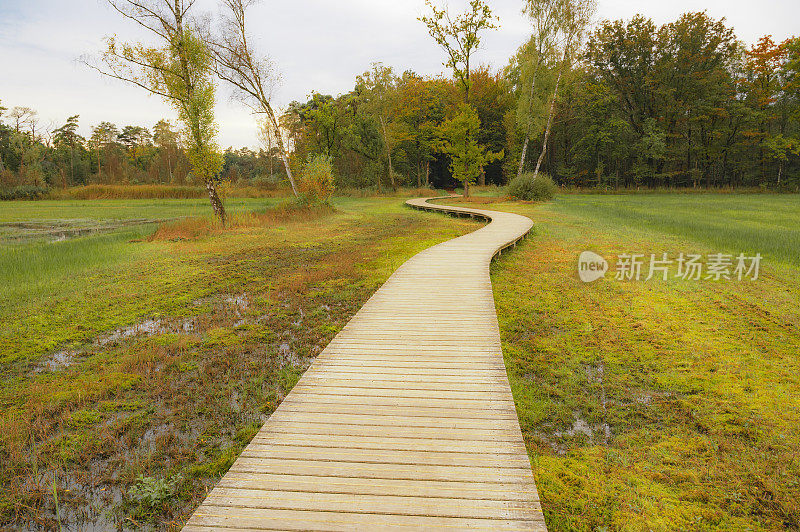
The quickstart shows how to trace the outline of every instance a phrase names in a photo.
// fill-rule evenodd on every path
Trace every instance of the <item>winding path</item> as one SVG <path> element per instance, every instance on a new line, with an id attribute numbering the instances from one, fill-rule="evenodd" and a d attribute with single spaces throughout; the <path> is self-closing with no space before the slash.
<path id="1" fill-rule="evenodd" d="M 491 223 L 471 233 L 426 249 L 401 265 L 321 353 L 187 523 L 185 531 L 230 530 L 412 530 L 429 529 L 546 530 L 529 461 L 524 446 L 503 360 L 488 266 L 495 255 L 524 237 L 532 227 L 530 219 L 515 214 L 429 204 L 425 198 L 407 201 L 411 207 L 490 219 Z"/>

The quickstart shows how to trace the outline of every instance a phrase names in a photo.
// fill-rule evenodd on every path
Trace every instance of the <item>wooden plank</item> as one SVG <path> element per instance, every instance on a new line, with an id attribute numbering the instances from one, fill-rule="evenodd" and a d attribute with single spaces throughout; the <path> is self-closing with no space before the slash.
<path id="1" fill-rule="evenodd" d="M 225 527 L 256 530 L 328 530 L 332 531 L 365 530 L 496 530 L 507 531 L 543 530 L 543 519 L 517 520 L 499 518 L 495 519 L 486 519 L 422 516 L 411 516 L 392 514 L 375 514 L 288 510 L 241 508 L 203 504 L 187 523 L 187 530 L 196 530 L 195 526 L 219 530 Z"/>
<path id="2" fill-rule="evenodd" d="M 278 490 L 235 488 L 221 487 L 209 496 L 208 502 L 215 505 L 232 507 L 322 511 L 336 511 L 344 505 L 349 505 L 352 512 L 363 513 L 449 517 L 525 519 L 533 520 L 540 509 L 537 504 L 523 504 L 518 501 L 505 501 L 491 500 L 479 501 L 456 498 L 432 498 L 415 496 L 373 495 L 361 494 L 354 502 L 351 494 L 310 493 L 306 492 L 289 492 Z"/>
<path id="3" fill-rule="evenodd" d="M 397 438 L 385 436 L 374 436 L 343 434 L 307 434 L 276 432 L 272 431 L 264 434 L 258 433 L 250 444 L 295 445 L 329 447 L 361 448 L 379 450 L 411 450 L 437 452 L 490 453 L 495 455 L 510 454 L 525 455 L 525 449 L 520 441 L 496 441 L 458 440 L 438 438 L 416 437 L 407 437 Z"/>
<path id="4" fill-rule="evenodd" d="M 187 523 L 184 530 L 474 530 L 546 530 L 536 487 L 525 450 L 503 360 L 488 267 L 491 259 L 499 250 L 522 237 L 532 225 L 529 219 L 511 214 L 464 208 L 446 208 L 411 199 L 410 206 L 431 210 L 444 210 L 490 219 L 491 223 L 472 233 L 425 250 L 402 265 L 325 348 Z"/>
<path id="5" fill-rule="evenodd" d="M 527 456 L 513 455 L 494 455 L 480 452 L 466 453 L 457 453 L 445 451 L 416 451 L 378 450 L 331 446 L 326 447 L 295 445 L 277 446 L 269 443 L 253 442 L 240 455 L 252 458 L 276 458 L 333 461 L 343 462 L 411 465 L 415 464 L 436 465 L 445 465 L 502 468 L 531 468 Z"/>
<path id="6" fill-rule="evenodd" d="M 250 489 L 265 489 L 296 492 L 329 493 L 337 493 L 359 495 L 398 495 L 437 498 L 459 498 L 472 501 L 485 500 L 520 501 L 529 501 L 538 502 L 538 494 L 533 484 L 484 482 L 430 481 L 399 479 L 381 479 L 346 478 L 300 475 L 284 475 L 265 473 L 247 473 L 232 471 L 219 481 L 218 486 L 223 487 Z"/>

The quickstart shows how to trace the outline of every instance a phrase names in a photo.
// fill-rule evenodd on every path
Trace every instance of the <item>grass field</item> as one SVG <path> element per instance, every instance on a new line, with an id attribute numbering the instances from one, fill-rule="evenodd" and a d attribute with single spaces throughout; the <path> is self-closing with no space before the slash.
<path id="1" fill-rule="evenodd" d="M 546 205 L 524 205 L 483 197 L 482 207 L 515 211 L 533 218 L 536 234 L 493 265 L 493 283 L 509 377 L 550 530 L 797 530 L 800 526 L 800 300 L 798 224 L 800 196 L 702 195 L 562 196 Z M 612 276 L 588 285 L 577 278 L 577 256 L 583 250 L 594 250 L 613 264 L 620 253 L 664 253 L 759 252 L 765 257 L 758 281 L 617 281 Z"/>
<path id="2" fill-rule="evenodd" d="M 156 224 L 126 228 L 50 243 L 48 239 L 4 241 L 0 247 L 0 264 L 19 264 L 18 268 L 4 274 L 0 314 L 0 527 L 40 526 L 48 529 L 94 522 L 96 527 L 137 529 L 148 523 L 160 529 L 176 529 L 288 392 L 311 361 L 376 288 L 408 257 L 431 245 L 475 229 L 478 222 L 455 220 L 405 209 L 400 199 L 340 199 L 333 209 L 271 208 L 270 200 L 229 201 L 229 209 L 239 211 L 233 228 L 223 231 L 207 218 L 191 218 L 162 224 L 156 233 Z M 102 222 L 127 217 L 171 218 L 209 210 L 202 200 L 139 202 L 105 201 L 3 203 L 3 216 L 16 222 L 39 219 L 94 219 Z"/>
<path id="3" fill-rule="evenodd" d="M 760 253 L 774 262 L 787 263 L 800 267 L 800 195 L 754 194 L 659 194 L 639 195 L 562 195 L 551 206 L 554 213 L 574 215 L 591 220 L 609 230 L 620 227 L 658 234 L 667 234 L 704 244 L 715 252 Z"/>

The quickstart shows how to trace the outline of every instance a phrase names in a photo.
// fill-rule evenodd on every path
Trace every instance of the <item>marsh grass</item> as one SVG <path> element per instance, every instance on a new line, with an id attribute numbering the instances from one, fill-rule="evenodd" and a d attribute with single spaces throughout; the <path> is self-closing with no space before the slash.
<path id="1" fill-rule="evenodd" d="M 31 297 L 35 294 L 62 284 L 71 285 L 71 279 L 93 269 L 109 266 L 121 260 L 127 260 L 139 254 L 141 250 L 131 244 L 131 240 L 141 240 L 153 231 L 153 226 L 142 225 L 111 233 L 78 237 L 61 241 L 43 240 L 31 242 L 0 244 L 0 309 L 9 308 L 17 304 L 18 299 Z"/>
<path id="2" fill-rule="evenodd" d="M 193 199 L 207 198 L 207 193 L 204 187 L 187 185 L 164 185 L 156 184 L 134 185 L 107 185 L 95 184 L 71 188 L 65 190 L 55 189 L 49 195 L 50 199 L 72 199 L 87 200 L 110 199 Z M 282 197 L 286 195 L 286 190 L 276 189 L 268 189 L 250 186 L 228 185 L 223 186 L 220 192 L 226 197 L 249 198 Z"/>
<path id="3" fill-rule="evenodd" d="M 190 217 L 160 224 L 158 228 L 148 239 L 149 241 L 166 240 L 195 239 L 232 230 L 250 227 L 266 226 L 289 222 L 307 222 L 320 219 L 335 212 L 335 208 L 328 204 L 300 204 L 290 200 L 273 207 L 246 212 L 238 212 L 231 215 L 224 226 L 214 217 Z"/>
<path id="4" fill-rule="evenodd" d="M 389 197 L 407 198 L 420 197 L 429 197 L 442 195 L 446 194 L 447 191 L 425 187 L 398 187 L 397 190 L 393 190 L 389 187 L 384 187 L 380 193 L 376 187 L 346 188 L 337 188 L 334 192 L 334 196 L 339 197 L 366 198 Z"/>

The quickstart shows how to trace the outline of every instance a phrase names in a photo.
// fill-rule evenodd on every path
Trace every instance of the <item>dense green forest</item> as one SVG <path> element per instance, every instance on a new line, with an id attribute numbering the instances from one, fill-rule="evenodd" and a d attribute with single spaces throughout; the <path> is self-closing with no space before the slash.
<path id="1" fill-rule="evenodd" d="M 284 139 L 288 141 L 291 168 L 299 171 L 311 155 L 323 154 L 332 158 L 338 187 L 456 186 L 444 137 L 476 116 L 480 123 L 474 140 L 489 154 L 475 182 L 504 184 L 519 172 L 522 147 L 527 144 L 524 169 L 533 169 L 541 157 L 548 121 L 552 124 L 540 168 L 561 185 L 581 187 L 755 187 L 798 190 L 800 175 L 800 37 L 777 44 L 768 36 L 747 47 L 724 22 L 702 13 L 688 13 L 660 27 L 645 17 L 603 22 L 584 35 L 573 52 L 541 29 L 541 13 L 528 12 L 535 31 L 503 68 L 473 67 L 467 78 L 425 77 L 410 71 L 400 73 L 377 62 L 355 80 L 352 91 L 336 96 L 314 91 L 306 102 L 292 102 L 278 117 Z M 58 128 L 43 129 L 33 108 L 0 106 L 0 187 L 65 187 L 93 183 L 194 183 L 182 133 L 166 119 L 150 127 L 101 123 L 93 127 L 89 139 L 78 134 L 79 117 L 75 115 Z M 277 186 L 288 183 L 274 129 L 264 126 L 259 150 L 227 148 L 220 177 L 235 183 Z"/>

